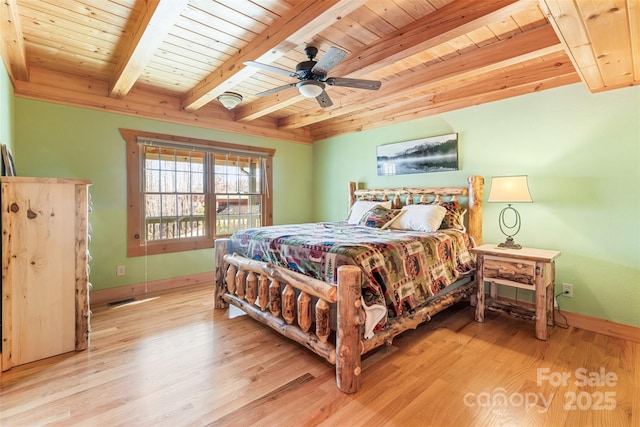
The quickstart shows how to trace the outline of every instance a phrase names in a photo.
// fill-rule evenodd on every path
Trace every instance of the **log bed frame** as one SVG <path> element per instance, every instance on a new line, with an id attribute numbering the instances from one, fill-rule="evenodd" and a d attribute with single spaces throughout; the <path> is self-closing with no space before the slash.
<path id="1" fill-rule="evenodd" d="M 473 296 L 475 292 L 475 280 L 433 299 L 410 314 L 389 320 L 385 329 L 376 333 L 372 338 L 365 339 L 361 331 L 365 313 L 361 306 L 361 270 L 355 266 L 342 266 L 338 268 L 337 285 L 330 284 L 272 264 L 248 259 L 228 252 L 230 239 L 224 238 L 215 240 L 215 280 L 214 305 L 216 309 L 227 308 L 230 303 L 238 307 L 251 317 L 269 326 L 281 334 L 303 345 L 336 366 L 336 380 L 338 389 L 346 393 L 356 393 L 361 387 L 361 356 L 366 353 L 384 344 L 390 344 L 395 336 L 408 329 L 414 329 L 420 324 L 431 319 L 433 315 L 462 300 Z M 469 176 L 468 187 L 400 188 L 365 190 L 356 190 L 356 183 L 349 183 L 349 197 L 350 207 L 357 200 L 363 199 L 392 200 L 395 207 L 420 201 L 429 201 L 433 199 L 468 197 L 468 230 L 477 245 L 482 245 L 482 200 L 484 179 L 480 176 Z M 336 304 L 337 320 L 335 343 L 329 339 L 332 335 L 330 324 L 330 304 Z M 315 316 L 312 320 L 312 296 L 316 297 Z"/>

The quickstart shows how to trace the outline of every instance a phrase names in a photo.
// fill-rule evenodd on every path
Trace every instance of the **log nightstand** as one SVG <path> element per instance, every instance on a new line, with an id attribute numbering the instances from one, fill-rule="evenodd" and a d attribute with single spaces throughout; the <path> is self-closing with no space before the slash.
<path id="1" fill-rule="evenodd" d="M 503 249 L 494 244 L 485 244 L 470 250 L 477 255 L 477 303 L 475 317 L 476 322 L 484 322 L 485 305 L 488 310 L 504 313 L 527 320 L 535 320 L 535 336 L 541 340 L 547 340 L 547 326 L 553 326 L 554 322 L 555 259 L 562 254 L 558 251 L 531 248 L 513 249 Z M 518 305 L 496 301 L 497 285 L 502 285 L 535 291 L 535 310 Z M 485 302 L 484 282 L 490 282 L 490 298 Z"/>

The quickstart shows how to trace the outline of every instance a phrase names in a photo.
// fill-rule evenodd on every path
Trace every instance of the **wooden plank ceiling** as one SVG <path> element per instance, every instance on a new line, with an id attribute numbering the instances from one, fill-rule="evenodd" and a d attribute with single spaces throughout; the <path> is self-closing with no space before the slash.
<path id="1" fill-rule="evenodd" d="M 17 96 L 56 102 L 258 136 L 308 143 L 327 137 L 368 129 L 582 81 L 593 93 L 640 83 L 640 0 L 170 0 L 4 0 L 0 5 L 2 56 Z M 326 90 L 335 105 L 324 109 L 293 87 L 261 98 L 256 93 L 297 81 L 288 76 L 243 65 L 251 60 L 290 70 L 306 58 L 303 50 L 308 44 L 319 48 L 318 60 L 332 45 L 346 51 L 350 55 L 329 72 L 330 76 L 380 80 L 383 86 L 377 91 L 330 86 Z M 216 98 L 227 90 L 241 94 L 244 100 L 233 110 L 224 109 Z"/>

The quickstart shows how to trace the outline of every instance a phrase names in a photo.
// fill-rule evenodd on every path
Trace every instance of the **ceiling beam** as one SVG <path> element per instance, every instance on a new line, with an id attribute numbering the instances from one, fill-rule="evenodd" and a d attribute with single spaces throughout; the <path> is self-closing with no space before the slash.
<path id="1" fill-rule="evenodd" d="M 19 17 L 16 0 L 4 0 L 0 2 L 0 32 L 1 44 L 0 46 L 3 60 L 10 78 L 14 85 L 16 80 L 29 81 L 29 77 L 24 40 Z"/>
<path id="2" fill-rule="evenodd" d="M 629 8 L 629 20 L 632 55 L 634 74 L 634 85 L 640 85 L 640 2 L 628 2 Z"/>
<path id="3" fill-rule="evenodd" d="M 560 39 L 565 45 L 568 54 L 586 86 L 593 92 L 622 87 L 640 83 L 640 24 L 640 7 L 637 0 L 615 2 L 593 1 L 540 0 L 541 8 L 556 31 Z"/>
<path id="4" fill-rule="evenodd" d="M 344 77 L 357 77 L 384 67 L 462 35 L 512 15 L 528 7 L 533 7 L 538 3 L 534 0 L 494 0 L 479 2 L 475 0 L 457 0 L 383 37 L 374 43 L 358 51 L 354 58 L 344 62 L 332 70 L 332 75 Z M 258 104 L 254 102 L 241 107 L 236 113 L 236 120 L 243 121 L 252 120 L 297 102 L 302 98 L 294 91 L 289 91 L 285 95 L 279 93 L 279 97 L 271 96 L 263 98 Z"/>
<path id="5" fill-rule="evenodd" d="M 127 95 L 140 76 L 155 53 L 166 37 L 175 22 L 190 0 L 145 0 L 137 22 L 133 26 L 133 33 L 120 53 L 120 58 L 116 66 L 113 79 L 110 85 L 109 96 L 120 99 Z"/>
<path id="6" fill-rule="evenodd" d="M 189 111 L 197 110 L 213 100 L 220 94 L 238 84 L 258 71 L 255 67 L 244 67 L 243 62 L 251 60 L 268 64 L 283 56 L 292 49 L 337 21 L 365 3 L 367 0 L 315 0 L 298 2 L 295 6 L 273 24 L 269 26 L 268 30 L 257 36 L 236 54 L 230 58 L 215 71 L 187 92 L 182 101 L 183 108 Z"/>
<path id="7" fill-rule="evenodd" d="M 278 92 L 271 95 L 259 98 L 252 102 L 242 105 L 235 109 L 235 120 L 247 122 L 252 121 L 276 111 L 284 108 L 306 99 L 297 91 L 293 91 Z"/>
<path id="8" fill-rule="evenodd" d="M 399 96 L 413 96 L 416 90 L 427 91 L 432 90 L 448 82 L 456 81 L 466 77 L 509 66 L 541 55 L 563 50 L 563 46 L 559 42 L 553 29 L 547 24 L 541 27 L 483 47 L 442 62 L 412 72 L 410 78 L 400 76 L 395 79 L 385 83 L 377 93 L 373 94 L 363 91 L 354 96 L 344 99 L 342 103 L 330 109 L 315 109 L 304 113 L 291 115 L 279 121 L 279 128 L 284 129 L 291 129 L 307 126 L 314 123 L 348 114 L 383 103 L 395 103 Z"/>
<path id="9" fill-rule="evenodd" d="M 279 130 L 273 120 L 265 118 L 249 123 L 239 123 L 232 120 L 232 113 L 221 106 L 210 105 L 196 112 L 188 112 L 180 109 L 180 98 L 171 94 L 158 92 L 141 85 L 133 88 L 125 99 L 108 98 L 108 82 L 32 66 L 30 70 L 30 82 L 17 81 L 14 92 L 16 97 L 41 100 L 67 105 L 157 120 L 170 123 L 175 123 L 227 132 L 308 144 L 312 142 L 309 131 L 305 129 L 286 131 Z"/>
<path id="10" fill-rule="evenodd" d="M 573 63 L 581 79 L 590 90 L 605 86 L 588 36 L 581 20 L 576 6 L 572 1 L 560 0 L 540 0 L 541 7 L 557 34 L 559 39 L 564 46 L 568 56 Z"/>

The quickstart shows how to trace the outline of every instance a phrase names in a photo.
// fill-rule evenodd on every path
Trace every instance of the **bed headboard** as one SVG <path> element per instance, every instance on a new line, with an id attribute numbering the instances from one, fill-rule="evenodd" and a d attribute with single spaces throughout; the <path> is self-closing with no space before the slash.
<path id="1" fill-rule="evenodd" d="M 482 176 L 468 176 L 468 187 L 445 187 L 411 188 L 406 187 L 382 189 L 356 189 L 356 182 L 349 182 L 349 206 L 353 205 L 356 200 L 392 200 L 394 208 L 399 208 L 404 205 L 420 202 L 427 202 L 437 200 L 457 200 L 468 209 L 467 218 L 467 228 L 469 233 L 473 238 L 478 246 L 482 244 L 482 204 L 484 180 Z"/>

